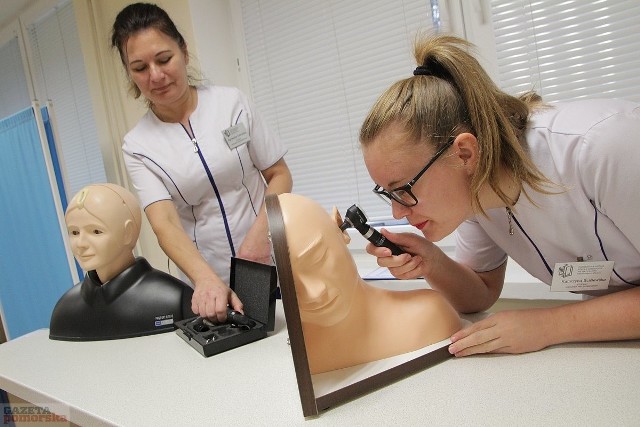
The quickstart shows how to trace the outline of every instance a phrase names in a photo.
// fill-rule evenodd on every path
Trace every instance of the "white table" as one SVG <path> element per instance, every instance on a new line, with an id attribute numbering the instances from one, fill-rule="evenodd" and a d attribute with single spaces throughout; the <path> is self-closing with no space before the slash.
<path id="1" fill-rule="evenodd" d="M 48 340 L 48 330 L 40 330 L 0 345 L 0 388 L 27 401 L 51 408 L 61 404 L 71 421 L 83 425 L 164 426 L 219 425 L 439 425 L 639 425 L 640 407 L 637 401 L 637 390 L 640 383 L 640 341 L 555 346 L 539 352 L 522 355 L 490 355 L 448 360 L 405 379 L 305 420 L 302 413 L 282 307 L 278 300 L 276 331 L 268 338 L 205 359 L 174 333 L 119 340 L 90 342 L 65 342 Z"/>

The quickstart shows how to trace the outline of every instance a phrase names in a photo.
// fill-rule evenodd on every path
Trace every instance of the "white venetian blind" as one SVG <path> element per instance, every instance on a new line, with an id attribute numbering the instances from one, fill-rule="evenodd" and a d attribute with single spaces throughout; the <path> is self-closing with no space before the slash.
<path id="1" fill-rule="evenodd" d="M 358 203 L 371 219 L 391 218 L 390 208 L 370 191 L 374 186 L 363 163 L 358 138 L 361 123 L 376 98 L 393 82 L 412 75 L 414 67 L 412 48 L 416 32 L 433 28 L 430 2 L 422 0 L 384 0 L 332 1 L 242 0 L 242 14 L 252 94 L 259 110 L 289 149 L 286 159 L 294 178 L 293 191 L 316 200 L 328 210 L 335 205 L 342 214 L 354 203 Z"/>
<path id="2" fill-rule="evenodd" d="M 24 109 L 31 105 L 27 84 L 25 77 L 17 35 L 0 47 L 0 118 L 6 117 Z"/>
<path id="3" fill-rule="evenodd" d="M 560 1 L 554 0 L 520 1 L 492 0 L 492 17 L 495 30 L 500 86 L 508 92 L 515 94 L 534 89 L 548 102 L 581 98 L 623 98 L 640 102 L 640 0 L 608 0 L 592 1 L 580 0 Z"/>
<path id="4" fill-rule="evenodd" d="M 34 63 L 34 74 L 38 99 L 42 102 L 51 100 L 59 138 L 56 142 L 61 160 L 61 167 L 68 197 L 71 197 L 84 186 L 91 183 L 106 182 L 106 177 L 88 85 L 72 2 L 67 2 L 28 27 Z"/>

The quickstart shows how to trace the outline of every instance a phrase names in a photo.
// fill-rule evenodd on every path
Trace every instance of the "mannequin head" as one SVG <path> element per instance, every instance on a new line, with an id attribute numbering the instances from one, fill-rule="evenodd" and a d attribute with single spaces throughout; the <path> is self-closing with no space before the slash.
<path id="1" fill-rule="evenodd" d="M 297 194 L 279 194 L 278 200 L 283 222 L 289 261 L 310 373 L 315 374 L 357 365 L 413 351 L 447 339 L 461 327 L 459 315 L 442 295 L 429 289 L 419 289 L 408 291 L 398 291 L 372 286 L 360 277 L 354 260 L 347 246 L 348 236 L 339 229 L 339 215 L 332 216 L 314 201 Z M 282 233 L 279 226 L 271 230 L 272 238 L 280 240 Z M 281 287 L 289 287 L 291 279 L 283 282 L 285 275 L 281 275 Z M 280 253 L 276 253 L 276 260 L 281 259 Z M 290 303 L 282 297 L 285 305 Z"/>
<path id="2" fill-rule="evenodd" d="M 279 197 L 283 218 L 286 225 L 286 236 L 289 249 L 291 265 L 302 322 L 328 326 L 338 323 L 345 318 L 351 308 L 355 287 L 360 278 L 355 264 L 347 246 L 348 236 L 340 230 L 335 221 L 321 206 L 312 200 L 298 195 L 286 194 Z"/>
<path id="3" fill-rule="evenodd" d="M 65 219 L 72 251 L 80 266 L 86 271 L 95 270 L 101 282 L 105 283 L 135 262 L 133 250 L 139 236 L 141 224 L 141 214 L 139 205 L 135 196 L 125 188 L 112 184 L 107 183 L 87 185 L 74 196 L 69 204 L 65 214 Z"/>

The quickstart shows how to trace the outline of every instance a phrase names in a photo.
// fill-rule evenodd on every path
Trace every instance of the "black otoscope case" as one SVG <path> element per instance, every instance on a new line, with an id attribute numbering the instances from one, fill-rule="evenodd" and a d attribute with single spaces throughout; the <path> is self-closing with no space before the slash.
<path id="1" fill-rule="evenodd" d="M 176 333 L 203 356 L 208 357 L 265 338 L 268 332 L 274 331 L 277 281 L 276 267 L 237 258 L 231 258 L 230 286 L 244 304 L 243 311 L 248 320 L 247 324 L 236 324 L 229 320 L 225 323 L 214 324 L 200 317 L 195 317 L 175 322 Z"/>

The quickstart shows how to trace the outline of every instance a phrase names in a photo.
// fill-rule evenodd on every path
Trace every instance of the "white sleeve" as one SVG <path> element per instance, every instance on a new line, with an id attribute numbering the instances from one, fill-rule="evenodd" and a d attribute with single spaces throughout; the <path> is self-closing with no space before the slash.
<path id="1" fill-rule="evenodd" d="M 484 272 L 493 270 L 501 265 L 506 261 L 507 257 L 506 253 L 491 239 L 480 225 L 476 219 L 470 219 L 462 223 L 458 228 L 455 234 L 456 238 L 456 246 L 454 259 L 458 262 L 467 266 L 477 272 Z"/>
<path id="2" fill-rule="evenodd" d="M 287 149 L 275 133 L 271 131 L 262 117 L 249 100 L 242 94 L 242 101 L 248 108 L 247 114 L 250 139 L 248 146 L 250 156 L 256 168 L 262 171 L 272 166 L 286 154 Z"/>
<path id="3" fill-rule="evenodd" d="M 128 174 L 135 189 L 143 211 L 149 205 L 160 200 L 171 200 L 171 196 L 161 178 L 159 177 L 145 165 L 141 155 L 133 153 L 123 150 L 123 157 Z"/>
<path id="4" fill-rule="evenodd" d="M 596 124 L 584 135 L 584 145 L 580 154 L 579 170 L 581 182 L 586 192 L 594 202 L 599 211 L 611 219 L 637 250 L 640 251 L 640 185 L 640 116 L 640 106 L 623 113 L 618 113 Z"/>

